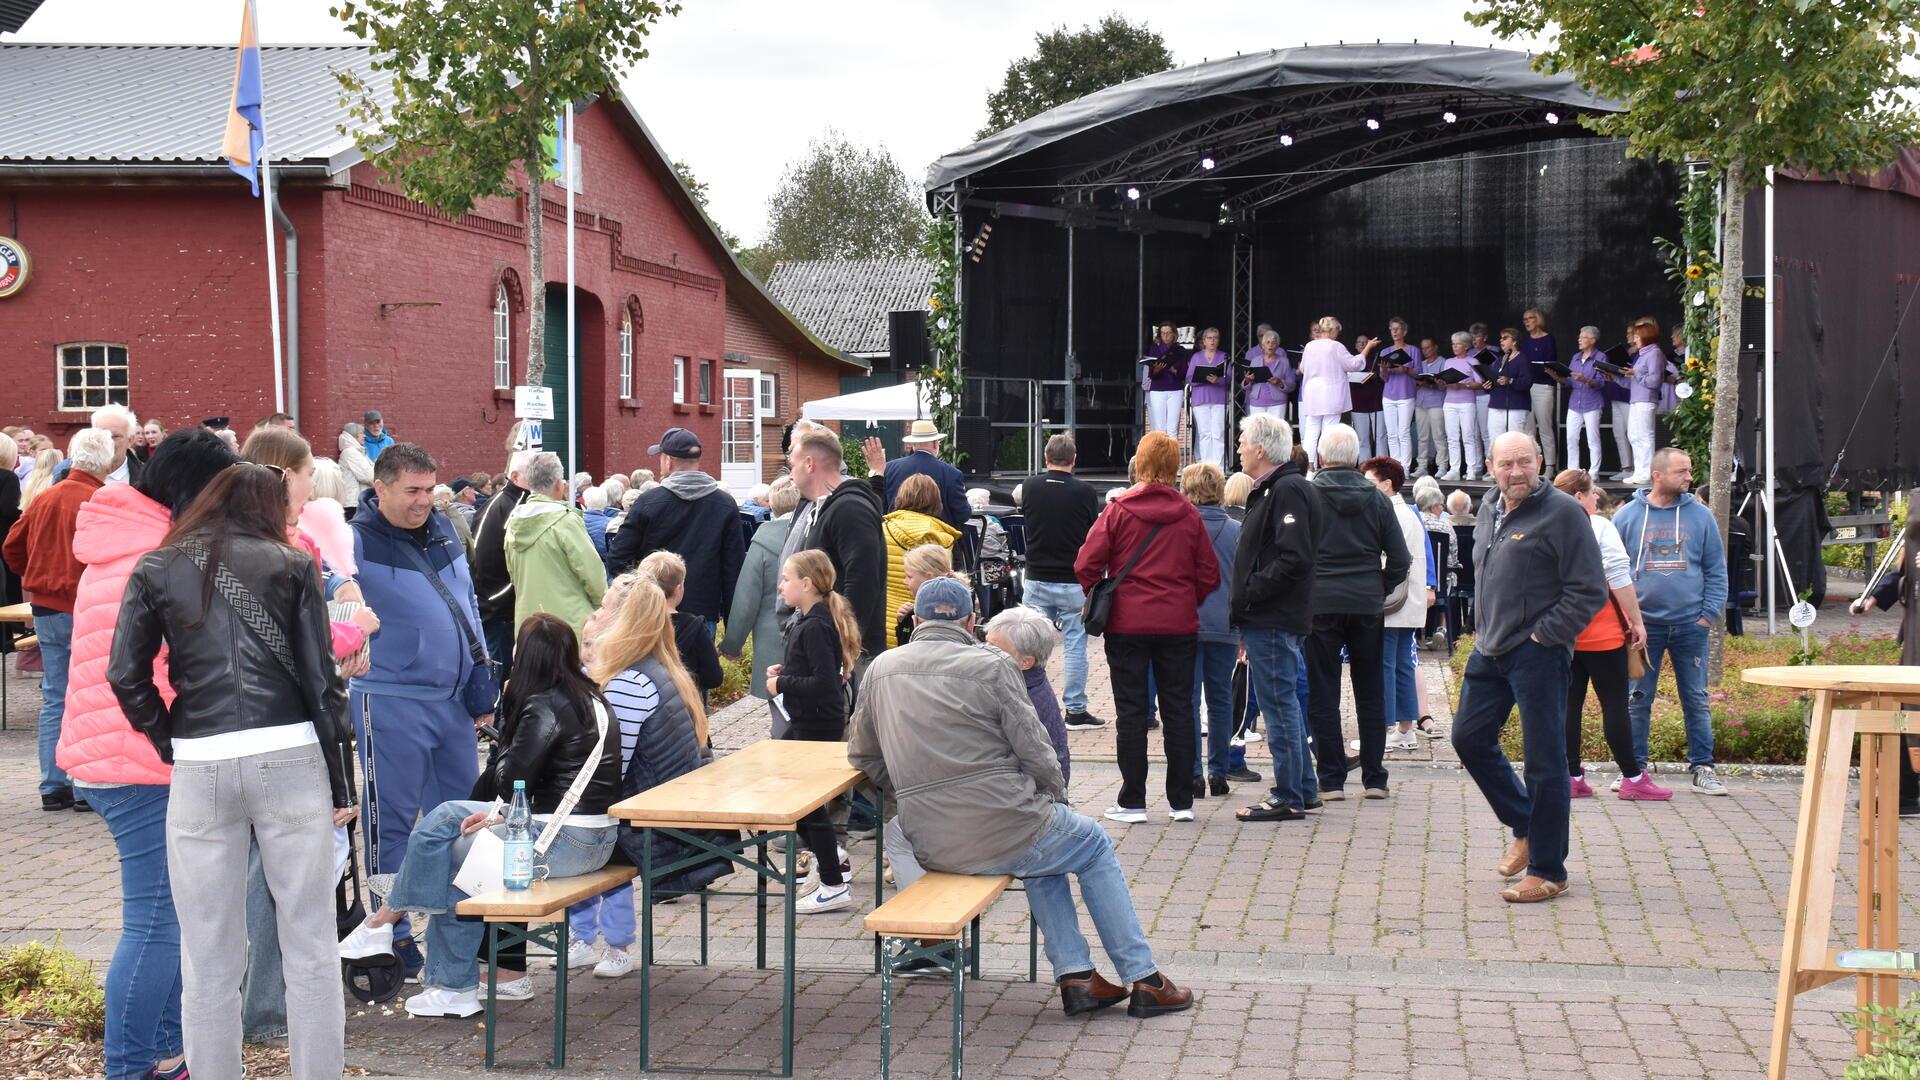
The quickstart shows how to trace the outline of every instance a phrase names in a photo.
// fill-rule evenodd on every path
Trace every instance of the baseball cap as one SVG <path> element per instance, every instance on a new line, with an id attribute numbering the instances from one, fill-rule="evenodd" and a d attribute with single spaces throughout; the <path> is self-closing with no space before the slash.
<path id="1" fill-rule="evenodd" d="M 666 431 L 659 443 L 652 446 L 646 451 L 650 455 L 664 454 L 671 457 L 683 459 L 698 459 L 702 453 L 702 446 L 697 436 L 685 428 L 675 427 Z"/>
<path id="2" fill-rule="evenodd" d="M 971 616 L 974 610 L 971 590 L 964 582 L 950 576 L 932 578 L 920 586 L 914 597 L 914 614 L 923 621 L 960 622 Z"/>
<path id="3" fill-rule="evenodd" d="M 467 488 L 474 486 L 468 478 L 462 477 L 454 480 L 450 483 L 449 487 L 452 493 L 457 495 Z"/>
<path id="4" fill-rule="evenodd" d="M 377 410 L 367 410 L 363 416 L 363 423 L 369 424 L 383 422 L 383 417 L 381 412 Z"/>

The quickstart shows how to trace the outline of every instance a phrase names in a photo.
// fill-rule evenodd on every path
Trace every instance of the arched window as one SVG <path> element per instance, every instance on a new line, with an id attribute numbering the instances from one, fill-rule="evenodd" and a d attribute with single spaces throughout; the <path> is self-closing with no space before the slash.
<path id="1" fill-rule="evenodd" d="M 623 313 L 619 339 L 619 398 L 623 400 L 631 399 L 633 395 L 633 367 L 634 329 L 632 312 L 628 310 Z"/>
<path id="2" fill-rule="evenodd" d="M 493 310 L 493 368 L 494 386 L 499 389 L 509 388 L 512 384 L 510 356 L 511 326 L 509 297 L 506 285 L 502 283 L 497 289 L 496 300 Z"/>

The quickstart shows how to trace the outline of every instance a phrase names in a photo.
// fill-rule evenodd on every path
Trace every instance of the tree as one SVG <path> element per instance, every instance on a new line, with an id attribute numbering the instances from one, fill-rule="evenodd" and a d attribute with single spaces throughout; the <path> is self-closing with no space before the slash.
<path id="1" fill-rule="evenodd" d="M 988 122 L 975 136 L 981 138 L 1064 103 L 1119 83 L 1175 67 L 1174 59 L 1160 35 L 1143 24 L 1136 26 L 1117 14 L 1109 14 L 1096 25 L 1071 32 L 1063 25 L 1035 35 L 1035 53 L 1009 64 L 1001 86 L 987 95 Z"/>
<path id="2" fill-rule="evenodd" d="M 1545 37 L 1551 46 L 1533 61 L 1542 72 L 1569 72 L 1604 96 L 1627 103 L 1627 113 L 1580 117 L 1583 124 L 1602 133 L 1626 136 L 1630 155 L 1706 162 L 1720 178 L 1722 242 L 1714 384 L 1719 407 L 1713 414 L 1709 498 L 1716 521 L 1725 536 L 1731 501 L 1732 455 L 1739 397 L 1739 324 L 1743 283 L 1745 193 L 1764 184 L 1766 166 L 1792 166 L 1823 173 L 1878 170 L 1920 134 L 1907 94 L 1920 84 L 1902 65 L 1920 52 L 1920 36 L 1913 30 L 1920 0 L 1692 0 L 1686 3 L 1645 4 L 1637 0 L 1483 0 L 1467 21 L 1510 37 Z M 1718 681 L 1724 658 L 1722 630 L 1715 624 L 1712 677 Z"/>
<path id="3" fill-rule="evenodd" d="M 453 217 L 469 211 L 480 198 L 513 195 L 517 175 L 541 178 L 527 182 L 530 281 L 534 284 L 529 323 L 528 382 L 538 385 L 544 377 L 545 339 L 542 189 L 551 174 L 552 143 L 559 113 L 574 103 L 610 92 L 621 72 L 647 56 L 646 38 L 657 19 L 680 12 L 678 0 L 599 0 L 554 4 L 536 0 L 348 0 L 329 9 L 352 33 L 373 47 L 372 74 L 338 73 L 352 125 L 342 125 L 368 160 L 412 198 Z M 376 83 L 378 79 L 391 82 L 391 100 Z"/>
<path id="4" fill-rule="evenodd" d="M 672 168 L 702 211 L 707 213 L 722 241 L 736 256 L 740 254 L 740 245 L 738 239 L 713 219 L 708 205 L 709 197 L 708 185 L 697 178 L 688 164 L 683 161 L 677 160 L 672 163 Z"/>
<path id="5" fill-rule="evenodd" d="M 926 216 L 918 195 L 897 163 L 884 148 L 865 149 L 831 128 L 810 143 L 806 153 L 788 166 L 768 204 L 768 222 L 764 244 L 743 254 L 749 268 L 764 279 L 778 261 L 798 259 L 857 259 L 914 257 L 919 251 Z"/>

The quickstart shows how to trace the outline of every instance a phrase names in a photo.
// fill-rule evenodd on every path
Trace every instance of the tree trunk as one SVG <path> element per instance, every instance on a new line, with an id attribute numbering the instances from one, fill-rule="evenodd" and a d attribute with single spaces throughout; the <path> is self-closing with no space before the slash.
<path id="1" fill-rule="evenodd" d="M 1744 221 L 1747 163 L 1741 158 L 1729 163 L 1722 177 L 1722 232 L 1720 292 L 1718 300 L 1718 347 L 1715 362 L 1713 417 L 1710 457 L 1709 503 L 1720 537 L 1727 537 L 1732 503 L 1733 456 L 1740 390 L 1741 317 L 1744 297 Z M 1710 637 L 1709 682 L 1716 687 L 1722 681 L 1725 659 L 1725 626 L 1723 613 L 1715 613 Z"/>
<path id="2" fill-rule="evenodd" d="M 528 210 L 529 271 L 527 294 L 529 309 L 528 330 L 529 338 L 526 383 L 532 386 L 542 385 L 545 365 L 545 293 L 542 189 L 544 181 L 544 147 L 531 153 L 525 162 L 529 185 Z"/>

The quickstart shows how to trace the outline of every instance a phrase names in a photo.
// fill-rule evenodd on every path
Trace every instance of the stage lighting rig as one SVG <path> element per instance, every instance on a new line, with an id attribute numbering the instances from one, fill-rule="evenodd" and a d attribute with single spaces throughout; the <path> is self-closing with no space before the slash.
<path id="1" fill-rule="evenodd" d="M 1548 109 L 1544 114 L 1544 119 L 1547 124 L 1552 125 L 1558 125 L 1561 120 L 1561 116 L 1556 110 Z"/>
<path id="2" fill-rule="evenodd" d="M 1443 107 L 1441 114 L 1441 118 L 1444 123 L 1450 125 L 1457 123 L 1459 119 L 1458 105 L 1454 103 L 1449 103 Z"/>
<path id="3" fill-rule="evenodd" d="M 1214 152 L 1210 149 L 1202 152 L 1199 161 L 1200 168 L 1204 171 L 1211 171 L 1217 166 L 1217 162 Z"/>
<path id="4" fill-rule="evenodd" d="M 979 264 L 986 251 L 992 230 L 992 223 L 983 221 L 969 246 L 969 258 L 972 263 Z"/>
<path id="5" fill-rule="evenodd" d="M 1278 136 L 1279 145 L 1283 147 L 1292 147 L 1297 142 L 1297 134 L 1294 128 L 1290 126 L 1284 126 L 1279 129 Z"/>
<path id="6" fill-rule="evenodd" d="M 1131 201 L 1137 203 L 1141 197 L 1141 190 L 1136 186 L 1128 186 L 1125 190 L 1126 197 Z"/>
<path id="7" fill-rule="evenodd" d="M 1384 116 L 1380 106 L 1370 106 L 1366 111 L 1364 117 L 1364 124 L 1368 131 L 1379 132 L 1384 125 Z"/>

